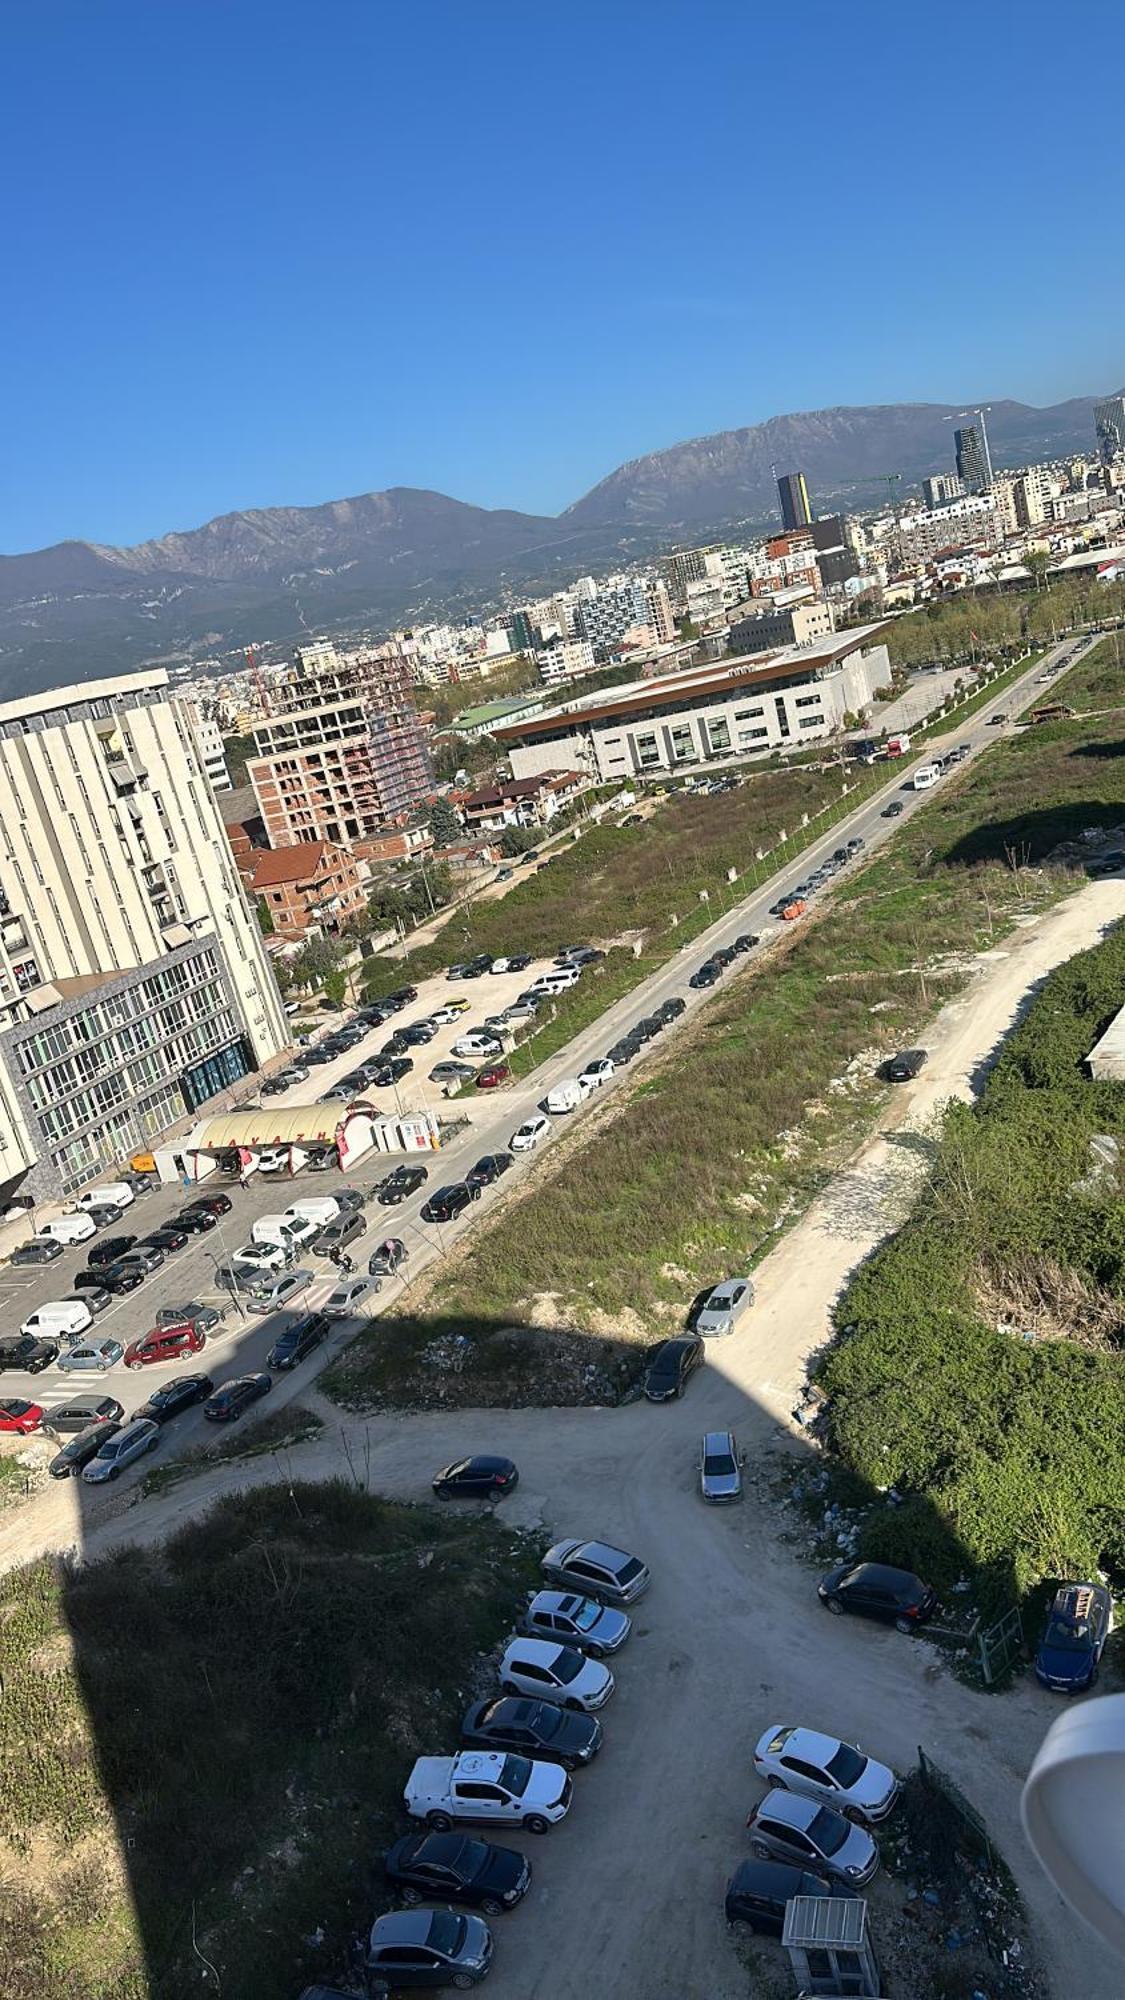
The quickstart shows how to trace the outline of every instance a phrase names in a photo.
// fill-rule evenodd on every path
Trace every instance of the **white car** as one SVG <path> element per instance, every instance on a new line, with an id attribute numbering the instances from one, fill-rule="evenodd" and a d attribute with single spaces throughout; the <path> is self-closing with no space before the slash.
<path id="1" fill-rule="evenodd" d="M 609 1057 L 592 1059 L 580 1073 L 578 1081 L 587 1085 L 591 1090 L 607 1082 L 614 1075 L 616 1065 Z"/>
<path id="2" fill-rule="evenodd" d="M 894 1772 L 843 1741 L 802 1727 L 778 1726 L 764 1732 L 754 1751 L 754 1768 L 768 1783 L 826 1804 L 848 1818 L 876 1825 L 889 1815 L 899 1795 L 900 1786 Z"/>
<path id="3" fill-rule="evenodd" d="M 94 1458 L 85 1465 L 81 1475 L 84 1482 L 94 1484 L 113 1481 L 124 1468 L 156 1446 L 161 1436 L 161 1425 L 152 1419 L 137 1418 L 127 1423 L 103 1444 Z"/>
<path id="4" fill-rule="evenodd" d="M 528 1637 L 518 1637 L 510 1643 L 501 1662 L 499 1677 L 504 1692 L 512 1694 L 527 1694 L 554 1701 L 566 1709 L 588 1711 L 601 1708 L 612 1694 L 615 1684 L 613 1675 L 608 1668 L 571 1647 Z"/>
<path id="5" fill-rule="evenodd" d="M 456 1058 L 483 1058 L 501 1054 L 503 1046 L 499 1036 L 474 1029 L 453 1043 L 451 1053 Z"/>
<path id="6" fill-rule="evenodd" d="M 276 1243 L 263 1243 L 251 1241 L 239 1249 L 235 1254 L 238 1261 L 255 1267 L 259 1270 L 277 1271 L 284 1268 L 289 1253 L 285 1247 Z"/>
<path id="7" fill-rule="evenodd" d="M 354 1316 L 366 1301 L 380 1290 L 380 1279 L 365 1275 L 358 1275 L 338 1283 L 320 1309 L 330 1319 L 339 1319 Z"/>
<path id="8" fill-rule="evenodd" d="M 490 969 L 492 975 L 499 975 L 507 973 L 511 969 L 509 957 L 503 955 L 493 959 Z"/>
<path id="9" fill-rule="evenodd" d="M 572 1795 L 572 1779 L 560 1765 L 502 1752 L 473 1750 L 450 1757 L 423 1757 L 416 1760 L 403 1794 L 406 1812 L 442 1832 L 459 1822 L 521 1826 L 534 1833 L 544 1833 L 568 1811 Z"/>
<path id="10" fill-rule="evenodd" d="M 283 1272 L 263 1283 L 260 1290 L 255 1287 L 248 1299 L 248 1306 L 251 1311 L 265 1314 L 288 1305 L 303 1293 L 313 1281 L 313 1273 L 305 1268 Z"/>
<path id="11" fill-rule="evenodd" d="M 694 1331 L 704 1336 L 719 1336 L 733 1333 L 739 1320 L 754 1301 L 754 1288 L 750 1278 L 732 1277 L 714 1287 L 694 1321 Z"/>
<path id="12" fill-rule="evenodd" d="M 516 1153 L 535 1149 L 540 1139 L 551 1129 L 551 1122 L 548 1116 L 542 1113 L 534 1113 L 513 1133 L 509 1141 L 509 1149 Z"/>
<path id="13" fill-rule="evenodd" d="M 433 1012 L 427 1017 L 431 1024 L 438 1027 L 455 1023 L 459 1018 L 464 1009 L 452 1004 L 444 1004 Z"/>

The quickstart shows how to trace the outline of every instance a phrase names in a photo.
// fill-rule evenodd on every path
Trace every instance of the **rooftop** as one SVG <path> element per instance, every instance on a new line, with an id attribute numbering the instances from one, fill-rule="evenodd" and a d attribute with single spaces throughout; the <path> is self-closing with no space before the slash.
<path id="1" fill-rule="evenodd" d="M 45 714 L 103 698 L 127 702 L 128 695 L 167 688 L 168 672 L 161 668 L 87 681 L 78 685 L 51 689 L 0 704 L 0 722 Z"/>
<path id="2" fill-rule="evenodd" d="M 286 847 L 261 851 L 254 856 L 250 880 L 252 888 L 256 889 L 288 882 L 300 882 L 314 877 L 326 859 L 333 856 L 334 851 L 330 843 L 320 840 L 298 843 Z"/>

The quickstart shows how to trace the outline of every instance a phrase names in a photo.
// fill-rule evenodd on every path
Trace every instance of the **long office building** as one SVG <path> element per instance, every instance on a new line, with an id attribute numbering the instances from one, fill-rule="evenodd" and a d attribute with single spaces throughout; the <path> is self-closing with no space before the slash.
<path id="1" fill-rule="evenodd" d="M 993 471 L 985 421 L 982 413 L 978 423 L 959 428 L 954 432 L 956 471 L 964 491 L 969 495 L 982 495 L 989 492 L 993 484 Z"/>
<path id="2" fill-rule="evenodd" d="M 777 482 L 783 526 L 786 530 L 793 531 L 810 526 L 812 519 L 812 508 L 805 473 L 798 471 L 780 476 Z"/>
<path id="3" fill-rule="evenodd" d="M 284 1050 L 290 1041 L 284 1010 L 253 912 L 243 893 L 191 723 L 168 691 L 163 670 L 109 678 L 0 705 L 0 1203 L 18 1189 L 40 1200 L 80 1188 Z"/>
<path id="4" fill-rule="evenodd" d="M 1094 407 L 1094 417 L 1099 459 L 1103 465 L 1111 464 L 1125 453 L 1125 396 L 1119 394 L 1097 402 Z"/>
<path id="5" fill-rule="evenodd" d="M 883 638 L 885 623 L 832 635 L 810 645 L 713 663 L 620 686 L 497 729 L 494 735 L 507 751 L 516 778 L 562 769 L 579 772 L 598 784 L 693 769 L 729 759 L 804 748 L 843 729 L 846 714 L 863 712 L 878 688 L 890 683 L 890 662 Z"/>

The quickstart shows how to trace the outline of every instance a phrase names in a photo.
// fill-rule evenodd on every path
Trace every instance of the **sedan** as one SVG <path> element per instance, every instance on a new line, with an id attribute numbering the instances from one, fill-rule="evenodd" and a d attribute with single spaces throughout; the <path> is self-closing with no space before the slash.
<path id="1" fill-rule="evenodd" d="M 919 1075 L 927 1060 L 927 1051 L 923 1049 L 910 1049 L 896 1054 L 884 1064 L 882 1073 L 886 1081 L 903 1082 L 914 1080 Z"/>
<path id="2" fill-rule="evenodd" d="M 567 1708 L 586 1712 L 602 1707 L 613 1693 L 615 1684 L 611 1671 L 600 1662 L 590 1659 L 575 1649 L 531 1638 L 517 1638 L 508 1645 L 499 1669 L 500 1685 L 506 1693 L 539 1695 L 558 1700 Z"/>
<path id="3" fill-rule="evenodd" d="M 690 1376 L 705 1360 L 704 1340 L 698 1335 L 684 1335 L 662 1343 L 646 1370 L 643 1387 L 646 1399 L 656 1402 L 669 1401 L 682 1395 Z"/>
<path id="4" fill-rule="evenodd" d="M 190 1231 L 173 1223 L 169 1223 L 152 1232 L 140 1242 L 134 1255 L 148 1247 L 159 1250 L 165 1255 L 178 1251 L 188 1243 Z"/>
<path id="5" fill-rule="evenodd" d="M 822 1579 L 818 1586 L 818 1594 L 826 1609 L 837 1616 L 849 1612 L 894 1624 L 899 1631 L 910 1633 L 932 1616 L 938 1605 L 937 1593 L 912 1573 L 876 1563 L 860 1562 L 841 1566 Z"/>
<path id="6" fill-rule="evenodd" d="M 103 1267 L 111 1265 L 127 1255 L 137 1243 L 137 1237 L 132 1234 L 124 1234 L 104 1239 L 87 1251 L 87 1262 L 92 1267 Z"/>
<path id="7" fill-rule="evenodd" d="M 495 1089 L 512 1079 L 512 1071 L 507 1064 L 498 1063 L 481 1070 L 476 1077 L 476 1089 Z"/>
<path id="8" fill-rule="evenodd" d="M 628 1638 L 632 1629 L 632 1620 L 622 1611 L 603 1605 L 594 1599 L 564 1592 L 541 1591 L 530 1596 L 527 1610 L 520 1623 L 520 1630 L 530 1636 L 568 1644 L 597 1660 L 618 1650 Z"/>
<path id="9" fill-rule="evenodd" d="M 55 1406 L 46 1412 L 44 1422 L 46 1428 L 60 1435 L 69 1435 L 82 1432 L 93 1424 L 121 1420 L 125 1414 L 123 1406 L 112 1397 L 93 1394 L 75 1397 L 69 1402 Z"/>
<path id="10" fill-rule="evenodd" d="M 323 1314 L 330 1320 L 344 1319 L 356 1316 L 369 1299 L 380 1290 L 381 1281 L 378 1277 L 362 1274 L 345 1279 L 338 1283 L 325 1301 L 322 1308 Z"/>
<path id="11" fill-rule="evenodd" d="M 259 1095 L 262 1100 L 284 1094 L 288 1087 L 284 1077 L 279 1075 L 267 1081 L 261 1085 Z"/>
<path id="12" fill-rule="evenodd" d="M 105 1372 L 122 1361 L 125 1351 L 123 1344 L 115 1340 L 106 1339 L 96 1341 L 84 1342 L 60 1354 L 56 1365 L 61 1372 Z"/>
<path id="13" fill-rule="evenodd" d="M 428 1168 L 414 1164 L 397 1167 L 379 1186 L 377 1198 L 380 1205 L 389 1206 L 398 1205 L 415 1193 L 428 1180 Z"/>
<path id="14" fill-rule="evenodd" d="M 718 980 L 720 976 L 720 970 L 713 962 L 708 961 L 699 968 L 689 979 L 689 986 L 694 989 L 703 989 L 713 986 Z"/>
<path id="15" fill-rule="evenodd" d="M 533 1150 L 551 1128 L 551 1122 L 548 1116 L 542 1113 L 534 1113 L 525 1120 L 512 1135 L 509 1141 L 509 1149 L 515 1153 Z"/>
<path id="16" fill-rule="evenodd" d="M 516 1905 L 531 1885 L 531 1866 L 521 1854 L 457 1832 L 411 1834 L 396 1842 L 383 1859 L 384 1877 L 390 1889 L 409 1907 L 430 1898 L 469 1904 L 492 1916 Z"/>
<path id="17" fill-rule="evenodd" d="M 457 1218 L 480 1194 L 479 1188 L 471 1186 L 466 1182 L 445 1185 L 434 1191 L 420 1210 L 421 1219 L 428 1223 L 447 1223 Z"/>
<path id="18" fill-rule="evenodd" d="M 494 1183 L 514 1165 L 511 1153 L 501 1152 L 482 1156 L 470 1170 L 466 1177 L 467 1184 L 481 1189 Z"/>
<path id="19" fill-rule="evenodd" d="M 41 1339 L 33 1335 L 22 1335 L 7 1338 L 0 1343 L 0 1370 L 18 1370 L 29 1373 L 42 1372 L 56 1361 L 60 1350 L 57 1341 Z"/>
<path id="20" fill-rule="evenodd" d="M 760 941 L 758 934 L 745 933 L 737 936 L 733 942 L 733 949 L 736 954 L 741 955 L 747 953 L 756 947 Z"/>
<path id="21" fill-rule="evenodd" d="M 370 1930 L 365 1967 L 375 1980 L 374 1990 L 388 1991 L 410 1988 L 469 1987 L 480 1982 L 488 1973 L 493 1953 L 493 1939 L 484 1921 L 472 1914 L 459 1915 L 452 1911 L 423 1908 L 392 1913 L 378 1918 Z"/>
<path id="22" fill-rule="evenodd" d="M 198 1197 L 188 1206 L 195 1208 L 201 1208 L 208 1209 L 220 1217 L 232 1211 L 232 1199 L 227 1195 L 219 1192 Z"/>
<path id="23" fill-rule="evenodd" d="M 38 1238 L 19 1244 L 12 1253 L 9 1262 L 13 1267 L 33 1267 L 46 1265 L 62 1255 L 64 1245 L 52 1238 Z"/>
<path id="24" fill-rule="evenodd" d="M 902 801 L 894 800 L 889 803 L 882 811 L 880 816 L 884 819 L 894 819 L 901 815 L 904 810 L 904 805 Z"/>
<path id="25" fill-rule="evenodd" d="M 800 1727 L 775 1726 L 762 1734 L 754 1753 L 754 1768 L 768 1784 L 828 1804 L 849 1819 L 870 1825 L 882 1822 L 892 1810 L 901 1789 L 893 1771 L 842 1740 Z"/>
<path id="26" fill-rule="evenodd" d="M 471 1706 L 461 1724 L 461 1743 L 467 1747 L 515 1751 L 537 1759 L 555 1761 L 571 1771 L 589 1762 L 602 1745 L 602 1726 L 596 1719 L 543 1700 L 504 1696 L 488 1698 Z"/>
<path id="27" fill-rule="evenodd" d="M 265 1373 L 250 1373 L 224 1382 L 203 1404 L 203 1416 L 213 1422 L 233 1421 L 255 1402 L 268 1393 L 272 1386 L 271 1377 Z"/>
<path id="28" fill-rule="evenodd" d="M 205 1333 L 211 1333 L 226 1320 L 226 1309 L 211 1307 L 195 1301 L 167 1305 L 159 1308 L 155 1315 L 155 1326 L 160 1327 L 192 1324 Z"/>
<path id="29" fill-rule="evenodd" d="M 119 1263 L 140 1269 L 144 1275 L 148 1275 L 161 1267 L 165 1260 L 165 1251 L 149 1238 L 137 1242 L 133 1249 L 120 1259 Z M 111 1269 L 117 1268 L 116 1263 Z"/>
<path id="30" fill-rule="evenodd" d="M 400 1031 L 403 1047 L 425 1046 L 435 1038 L 438 1030 L 435 1024 L 427 1020 L 422 1020 L 406 1027 Z"/>
<path id="31" fill-rule="evenodd" d="M 703 1438 L 700 1457 L 700 1486 L 703 1499 L 710 1503 L 724 1503 L 738 1501 L 742 1496 L 742 1471 L 743 1459 L 733 1433 L 729 1431 L 707 1432 Z"/>
<path id="32" fill-rule="evenodd" d="M 368 1262 L 368 1274 L 373 1277 L 395 1277 L 408 1260 L 409 1253 L 401 1238 L 386 1238 L 370 1256 Z"/>
<path id="33" fill-rule="evenodd" d="M 592 1059 L 579 1074 L 578 1081 L 589 1089 L 600 1087 L 610 1079 L 615 1071 L 615 1064 L 610 1057 Z"/>
<path id="34" fill-rule="evenodd" d="M 212 1394 L 214 1386 L 212 1378 L 203 1372 L 179 1377 L 157 1389 L 134 1414 L 134 1418 L 142 1418 L 160 1424 L 170 1421 L 184 1410 L 195 1406 Z"/>
<path id="35" fill-rule="evenodd" d="M 286 1306 L 301 1295 L 313 1283 L 313 1273 L 307 1269 L 297 1268 L 277 1275 L 262 1292 L 252 1293 L 247 1301 L 249 1310 L 256 1313 L 265 1314 Z"/>
<path id="36" fill-rule="evenodd" d="M 140 1263 L 122 1260 L 113 1263 L 104 1268 L 89 1269 L 79 1272 L 73 1281 L 74 1289 L 79 1290 L 97 1286 L 106 1288 L 115 1295 L 126 1295 L 144 1283 L 147 1273 Z"/>
<path id="37" fill-rule="evenodd" d="M 120 1423 L 116 1421 L 94 1422 L 68 1440 L 49 1462 L 47 1470 L 52 1478 L 61 1479 L 77 1476 L 98 1453 L 103 1443 L 120 1432 Z"/>
<path id="38" fill-rule="evenodd" d="M 839 1813 L 809 1798 L 772 1789 L 747 1818 L 753 1854 L 761 1860 L 779 1859 L 833 1876 L 857 1889 L 871 1879 L 879 1866 L 879 1852 L 869 1832 L 853 1825 Z"/>
<path id="39" fill-rule="evenodd" d="M 219 1218 L 212 1210 L 189 1206 L 175 1215 L 171 1226 L 190 1235 L 200 1235 L 208 1232 L 217 1226 Z"/>
<path id="40" fill-rule="evenodd" d="M 322 1342 L 330 1330 L 330 1322 L 323 1312 L 311 1312 L 292 1319 L 279 1334 L 269 1350 L 266 1359 L 269 1368 L 284 1372 L 295 1367 Z"/>
<path id="41" fill-rule="evenodd" d="M 677 996 L 673 996 L 664 1002 L 655 1010 L 667 1024 L 681 1016 L 685 1011 L 686 1004 L 683 999 Z"/>
<path id="42" fill-rule="evenodd" d="M 458 1020 L 461 1014 L 469 1009 L 469 1002 L 458 1001 L 444 1004 L 433 1012 L 429 1018 L 436 1027 L 452 1024 Z"/>
<path id="43" fill-rule="evenodd" d="M 21 1398 L 9 1398 L 0 1401 L 0 1434 L 12 1434 L 27 1436 L 37 1430 L 44 1419 L 44 1410 L 37 1404 Z"/>
<path id="44" fill-rule="evenodd" d="M 432 1480 L 433 1491 L 440 1499 L 467 1498 L 481 1498 L 496 1503 L 514 1490 L 519 1478 L 517 1467 L 506 1457 L 474 1456 L 453 1462 L 439 1471 Z"/>
<path id="45" fill-rule="evenodd" d="M 723 1336 L 733 1333 L 738 1322 L 754 1301 L 754 1286 L 749 1278 L 731 1277 L 713 1288 L 693 1320 L 693 1330 L 704 1336 Z"/>
<path id="46" fill-rule="evenodd" d="M 145 1418 L 134 1418 L 109 1437 L 82 1470 L 81 1476 L 84 1483 L 97 1484 L 115 1480 L 122 1470 L 154 1448 L 160 1439 L 160 1424 Z"/>

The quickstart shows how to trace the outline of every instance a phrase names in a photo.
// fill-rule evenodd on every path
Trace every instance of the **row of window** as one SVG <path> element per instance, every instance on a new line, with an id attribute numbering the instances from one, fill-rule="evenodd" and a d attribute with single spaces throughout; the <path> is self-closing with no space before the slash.
<path id="1" fill-rule="evenodd" d="M 130 1065 L 93 1085 L 36 1112 L 41 1129 L 47 1141 L 56 1141 L 84 1127 L 102 1122 L 113 1110 L 136 1100 L 139 1085 L 150 1081 L 164 1085 L 189 1070 L 219 1045 L 230 1042 L 235 1033 L 235 1021 L 228 1011 L 200 1024 L 164 1047 L 144 1065 Z"/>
<path id="2" fill-rule="evenodd" d="M 19 1068 L 24 1077 L 88 1044 L 99 1041 L 130 1022 L 143 1022 L 164 1003 L 171 1003 L 196 991 L 200 986 L 217 981 L 220 973 L 215 951 L 206 948 L 174 964 L 162 967 L 131 985 L 20 1041 L 16 1053 Z"/>

